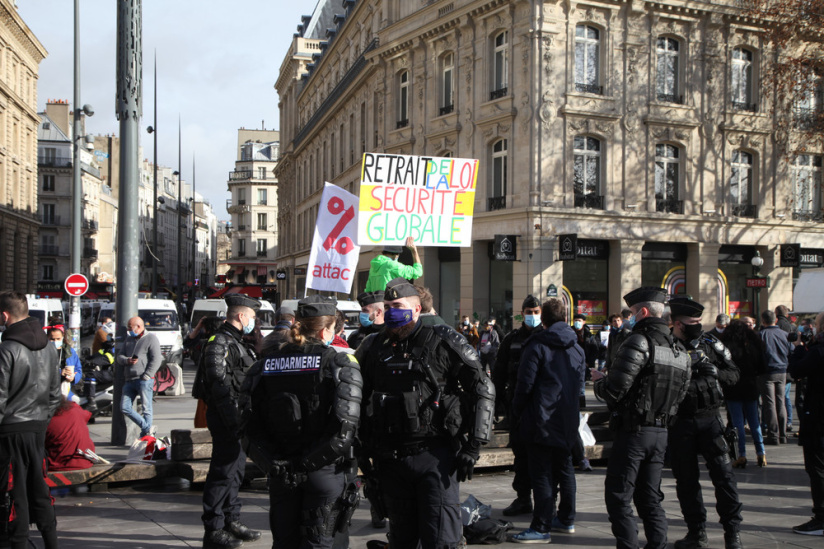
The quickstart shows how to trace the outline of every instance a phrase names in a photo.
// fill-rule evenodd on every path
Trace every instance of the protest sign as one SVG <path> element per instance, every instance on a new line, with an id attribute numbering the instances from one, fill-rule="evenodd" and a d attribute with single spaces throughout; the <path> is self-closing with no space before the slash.
<path id="1" fill-rule="evenodd" d="M 359 248 L 353 240 L 356 236 L 358 197 L 330 183 L 325 183 L 320 202 L 311 252 L 307 271 L 306 287 L 318 290 L 350 293 L 358 261 Z"/>
<path id="2" fill-rule="evenodd" d="M 362 166 L 358 222 L 358 245 L 403 244 L 410 235 L 418 246 L 444 246 L 449 247 L 470 246 L 478 166 L 478 160 L 469 159 L 410 156 L 393 154 L 365 153 Z"/>

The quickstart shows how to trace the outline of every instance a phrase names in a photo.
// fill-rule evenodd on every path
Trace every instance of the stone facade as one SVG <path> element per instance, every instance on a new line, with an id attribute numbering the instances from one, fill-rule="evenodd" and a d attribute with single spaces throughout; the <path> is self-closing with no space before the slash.
<path id="1" fill-rule="evenodd" d="M 358 194 L 361 156 L 364 150 L 480 159 L 471 248 L 423 250 L 424 282 L 432 290 L 440 315 L 452 322 L 462 314 L 497 315 L 510 325 L 527 293 L 543 296 L 553 292 L 596 322 L 623 307 L 622 295 L 640 284 L 663 285 L 672 293 L 689 293 L 707 306 L 706 323 L 721 311 L 739 315 L 785 303 L 791 307 L 795 270 L 779 265 L 780 245 L 796 242 L 819 258 L 824 247 L 824 226 L 821 222 L 821 150 L 808 150 L 801 156 L 781 151 L 782 131 L 793 133 L 792 115 L 781 105 L 774 105 L 759 82 L 772 53 L 760 40 L 757 22 L 742 18 L 733 3 L 628 2 L 358 0 L 343 3 L 320 1 L 313 18 L 304 20 L 283 62 L 277 84 L 281 112 L 280 261 L 288 273 L 288 294 L 300 294 L 324 179 Z M 495 261 L 490 252 L 495 235 L 515 235 L 518 262 Z M 745 287 L 755 253 L 765 260 L 759 274 L 769 276 L 771 286 L 755 293 Z M 559 235 L 577 235 L 577 261 L 559 261 Z M 376 251 L 362 248 L 358 293 Z"/>

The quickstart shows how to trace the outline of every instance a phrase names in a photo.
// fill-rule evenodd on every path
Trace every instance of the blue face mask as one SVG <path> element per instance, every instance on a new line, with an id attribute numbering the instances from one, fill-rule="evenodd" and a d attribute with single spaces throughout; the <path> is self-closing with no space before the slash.
<path id="1" fill-rule="evenodd" d="M 583 327 L 583 321 L 579 320 L 577 320 L 573 322 L 574 329 L 579 330 L 581 330 Z"/>
<path id="2" fill-rule="evenodd" d="M 363 312 L 359 313 L 359 321 L 361 326 L 363 327 L 367 327 L 371 326 L 374 322 L 370 317 L 371 315 L 370 313 L 366 313 Z"/>
<path id="3" fill-rule="evenodd" d="M 541 324 L 540 315 L 525 315 L 524 322 L 529 328 L 534 328 Z"/>
<path id="4" fill-rule="evenodd" d="M 636 324 L 637 321 L 636 320 L 635 316 L 633 316 L 628 319 L 627 319 L 626 323 L 630 330 L 632 330 Z"/>
<path id="5" fill-rule="evenodd" d="M 60 349 L 62 348 L 63 342 L 64 341 L 61 340 L 57 341 L 52 341 L 53 344 L 55 348 Z"/>
<path id="6" fill-rule="evenodd" d="M 410 309 L 389 308 L 385 313 L 385 323 L 388 328 L 396 328 L 404 326 L 412 321 L 413 317 L 413 311 Z"/>
<path id="7" fill-rule="evenodd" d="M 137 337 L 137 333 L 131 330 L 128 330 L 127 333 L 128 336 L 131 337 Z"/>
<path id="8" fill-rule="evenodd" d="M 251 319 L 247 325 L 243 327 L 243 334 L 246 335 L 250 334 L 254 329 L 255 325 L 255 318 Z"/>

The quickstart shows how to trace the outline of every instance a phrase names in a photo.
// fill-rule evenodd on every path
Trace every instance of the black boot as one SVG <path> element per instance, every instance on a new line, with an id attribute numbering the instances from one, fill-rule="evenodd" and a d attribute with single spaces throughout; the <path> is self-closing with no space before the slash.
<path id="1" fill-rule="evenodd" d="M 236 521 L 229 521 L 224 526 L 224 530 L 228 532 L 237 539 L 244 541 L 255 541 L 261 538 L 262 532 L 251 529 L 238 520 Z"/>
<path id="2" fill-rule="evenodd" d="M 742 545 L 739 531 L 733 531 L 731 532 L 725 532 L 724 536 L 725 544 L 725 549 L 742 549 Z"/>
<path id="3" fill-rule="evenodd" d="M 380 516 L 374 506 L 370 506 L 371 523 L 373 528 L 381 529 L 386 527 L 386 519 Z"/>
<path id="4" fill-rule="evenodd" d="M 203 549 L 235 549 L 239 547 L 243 544 L 242 540 L 236 538 L 226 530 L 214 530 L 205 532 L 203 540 Z"/>
<path id="5" fill-rule="evenodd" d="M 707 535 L 705 529 L 702 527 L 689 527 L 688 532 L 684 538 L 675 542 L 673 547 L 676 549 L 691 549 L 704 548 L 709 546 Z"/>
<path id="6" fill-rule="evenodd" d="M 525 497 L 518 497 L 506 508 L 502 511 L 504 516 L 515 516 L 533 513 L 533 506 L 530 498 L 527 496 Z"/>

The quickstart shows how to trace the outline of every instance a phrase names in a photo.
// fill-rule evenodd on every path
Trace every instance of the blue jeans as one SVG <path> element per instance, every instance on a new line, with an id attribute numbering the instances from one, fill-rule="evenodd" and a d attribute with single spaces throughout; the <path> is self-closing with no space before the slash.
<path id="1" fill-rule="evenodd" d="M 140 437 L 149 435 L 152 423 L 152 406 L 153 386 L 154 382 L 152 379 L 145 381 L 138 379 L 124 382 L 121 404 L 121 409 L 122 413 L 136 423 L 141 428 Z M 133 407 L 133 401 L 139 394 L 143 407 L 143 415 L 138 414 Z"/>
<path id="2" fill-rule="evenodd" d="M 739 456 L 746 456 L 746 444 L 744 424 L 745 419 L 749 425 L 751 434 L 757 455 L 764 455 L 765 451 L 761 429 L 758 414 L 758 405 L 757 400 L 747 401 L 741 401 L 727 400 L 726 405 L 734 426 L 738 433 Z"/>
<path id="3" fill-rule="evenodd" d="M 787 414 L 787 425 L 790 426 L 792 425 L 793 417 L 793 413 L 792 400 L 790 395 L 792 386 L 791 382 L 787 381 L 785 385 L 785 403 Z"/>

